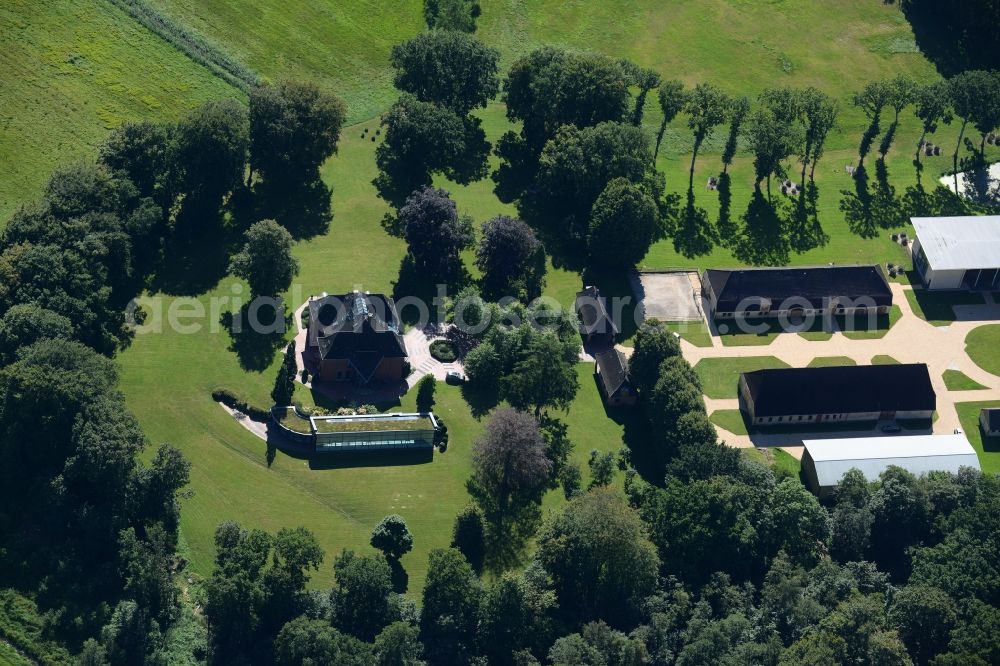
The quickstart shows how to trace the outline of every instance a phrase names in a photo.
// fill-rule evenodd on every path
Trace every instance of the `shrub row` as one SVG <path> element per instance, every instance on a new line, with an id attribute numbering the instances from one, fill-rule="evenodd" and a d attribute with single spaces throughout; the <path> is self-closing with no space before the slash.
<path id="1" fill-rule="evenodd" d="M 144 0 L 110 0 L 117 6 L 132 16 L 150 30 L 200 64 L 235 87 L 246 91 L 260 83 L 260 76 L 245 65 L 236 61 L 221 50 L 207 42 L 205 38 L 171 19 L 152 7 Z"/>
<path id="2" fill-rule="evenodd" d="M 252 403 L 228 389 L 224 388 L 217 388 L 212 391 L 212 397 L 215 401 L 220 402 L 232 409 L 245 413 L 254 420 L 265 421 L 270 418 L 270 409 L 261 407 Z"/>

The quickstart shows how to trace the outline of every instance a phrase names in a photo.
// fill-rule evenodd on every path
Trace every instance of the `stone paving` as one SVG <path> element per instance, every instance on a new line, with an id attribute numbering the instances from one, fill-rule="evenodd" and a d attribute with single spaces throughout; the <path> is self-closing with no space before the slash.
<path id="1" fill-rule="evenodd" d="M 934 326 L 913 313 L 905 293 L 913 287 L 892 283 L 894 301 L 903 314 L 883 338 L 853 341 L 837 331 L 829 341 L 810 341 L 794 333 L 779 334 L 768 346 L 723 346 L 714 335 L 712 347 L 697 347 L 681 339 L 682 354 L 693 366 L 705 358 L 730 358 L 773 356 L 794 367 L 804 367 L 816 357 L 845 356 L 859 364 L 870 364 L 874 356 L 887 355 L 902 363 L 926 363 L 937 397 L 938 420 L 931 426 L 934 433 L 951 433 L 960 426 L 955 403 L 1000 399 L 1000 378 L 985 371 L 973 362 L 965 352 L 965 338 L 973 328 L 1000 320 L 1000 307 L 988 294 L 985 305 L 962 305 L 953 307 L 957 320 L 946 326 Z M 803 438 L 844 437 L 880 434 L 879 430 L 827 433 L 795 433 L 739 435 L 717 427 L 721 438 L 730 445 L 740 447 L 783 447 L 797 457 L 801 456 Z M 959 370 L 988 389 L 972 391 L 949 391 L 944 384 L 943 374 L 946 369 Z M 738 400 L 705 399 L 708 413 L 721 409 L 738 409 Z"/>

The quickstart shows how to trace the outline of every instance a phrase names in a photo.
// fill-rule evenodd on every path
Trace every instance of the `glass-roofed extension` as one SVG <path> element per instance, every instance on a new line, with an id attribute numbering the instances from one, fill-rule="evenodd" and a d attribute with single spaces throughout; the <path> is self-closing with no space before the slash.
<path id="1" fill-rule="evenodd" d="M 297 439 L 311 436 L 316 452 L 359 451 L 369 451 L 395 449 L 428 449 L 433 447 L 435 430 L 439 427 L 433 413 L 390 413 L 367 415 L 327 416 L 314 416 L 307 418 L 298 415 L 293 408 L 289 408 L 282 414 L 273 414 L 277 423 Z"/>

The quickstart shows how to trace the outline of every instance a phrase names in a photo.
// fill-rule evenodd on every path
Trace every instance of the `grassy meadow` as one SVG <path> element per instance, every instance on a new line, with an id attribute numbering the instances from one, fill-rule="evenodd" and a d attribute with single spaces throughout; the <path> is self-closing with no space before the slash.
<path id="1" fill-rule="evenodd" d="M 266 447 L 211 400 L 210 391 L 222 385 L 266 405 L 279 359 L 277 349 L 253 370 L 242 367 L 229 334 L 210 316 L 197 333 L 142 334 L 120 357 L 123 391 L 153 443 L 171 441 L 193 462 L 191 496 L 184 501 L 182 527 L 194 571 L 205 576 L 212 568 L 214 528 L 225 519 L 272 530 L 303 524 L 315 533 L 329 556 L 312 583 L 330 585 L 332 557 L 343 548 L 367 550 L 370 530 L 386 513 L 401 513 L 415 535 L 415 550 L 403 558 L 413 593 L 422 589 L 429 549 L 448 545 L 453 518 L 469 501 L 465 488 L 472 443 L 482 427 L 458 389 L 439 383 L 436 411 L 444 417 L 452 434 L 448 451 L 423 464 L 312 469 L 307 462 L 280 454 L 268 465 Z M 799 264 L 905 261 L 905 251 L 888 240 L 888 229 L 868 240 L 852 233 L 839 210 L 840 190 L 854 187 L 843 166 L 856 162 L 857 145 L 867 121 L 850 103 L 850 94 L 870 80 L 907 72 L 922 82 L 937 79 L 933 66 L 915 49 L 912 33 L 897 8 L 868 0 L 844 0 L 835 4 L 793 0 L 758 3 L 742 0 L 593 2 L 484 0 L 478 35 L 502 52 L 503 66 L 537 46 L 550 44 L 626 57 L 689 84 L 709 80 L 731 93 L 755 97 L 765 86 L 816 86 L 838 99 L 842 116 L 817 170 L 818 214 L 827 242 L 803 253 L 788 247 L 786 261 Z M 387 208 L 373 189 L 375 143 L 360 134 L 377 127 L 379 114 L 394 100 L 388 57 L 391 47 L 422 29 L 421 2 L 265 0 L 250 4 L 233 0 L 148 0 L 153 7 L 191 28 L 271 81 L 286 77 L 316 80 L 338 92 L 349 103 L 351 125 L 345 128 L 339 154 L 325 165 L 321 174 L 333 191 L 334 218 L 329 234 L 296 245 L 301 271 L 289 299 L 297 304 L 309 294 L 355 288 L 392 292 L 406 248 L 382 230 L 379 222 Z M 0 8 L 0 153 L 10 167 L 0 170 L 0 225 L 17 206 L 34 198 L 55 164 L 91 155 L 106 131 L 127 119 L 171 119 L 206 99 L 242 95 L 107 2 L 12 0 Z M 573 458 L 585 468 L 589 450 L 616 451 L 625 427 L 607 416 L 588 365 L 579 365 L 581 390 L 565 418 L 576 446 Z M 658 161 L 671 191 L 685 191 L 692 139 L 682 114 L 668 129 Z M 899 192 L 916 178 L 911 161 L 920 127 L 907 109 L 887 158 L 890 179 Z M 705 190 L 704 181 L 721 170 L 719 155 L 728 128 L 721 126 L 702 148 L 694 178 L 696 201 L 715 221 L 720 211 L 718 193 Z M 730 248 L 718 247 L 705 257 L 685 257 L 666 239 L 653 247 L 642 264 L 651 268 L 744 264 Z M 479 221 L 514 209 L 496 200 L 489 180 L 462 187 L 442 181 L 464 211 Z M 742 150 L 732 167 L 731 217 L 738 222 L 753 192 L 752 158 Z M 700 369 L 709 396 L 735 398 L 736 366 L 728 363 Z M 568 306 L 582 283 L 579 274 L 550 268 L 544 292 Z M 479 112 L 491 141 L 512 127 L 498 102 Z M 233 296 L 235 281 L 229 278 L 196 299 L 209 312 L 212 298 Z M 652 137 L 660 121 L 654 93 L 647 104 L 644 127 Z M 927 160 L 924 180 L 927 184 L 951 164 L 945 157 Z M 945 126 L 930 139 L 950 149 L 958 128 Z M 702 327 L 682 332 L 697 345 L 709 342 Z M 561 490 L 549 492 L 543 505 L 549 511 L 563 502 Z M 163 310 L 182 301 L 161 295 Z M 771 240 L 787 245 L 784 229 Z M 413 396 L 405 396 L 401 408 L 412 408 Z"/>

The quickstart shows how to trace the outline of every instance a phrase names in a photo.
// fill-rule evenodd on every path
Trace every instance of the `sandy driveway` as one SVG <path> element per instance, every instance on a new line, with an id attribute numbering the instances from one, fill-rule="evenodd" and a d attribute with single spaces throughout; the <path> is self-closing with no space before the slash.
<path id="1" fill-rule="evenodd" d="M 934 433 L 950 433 L 960 425 L 955 404 L 972 401 L 1000 400 L 1000 378 L 979 368 L 965 353 L 965 338 L 973 328 L 1000 320 L 1000 307 L 987 295 L 987 305 L 962 305 L 954 308 L 958 320 L 947 326 L 934 326 L 913 313 L 905 293 L 912 287 L 892 283 L 894 302 L 901 308 L 902 316 L 882 339 L 852 340 L 837 332 L 827 341 L 811 341 L 792 333 L 779 335 L 767 346 L 723 346 L 713 337 L 713 347 L 696 347 L 685 340 L 681 341 L 682 353 L 692 366 L 705 358 L 733 358 L 763 356 L 774 356 L 793 367 L 804 367 L 816 357 L 845 356 L 860 364 L 869 364 L 875 355 L 888 355 L 903 363 L 926 363 L 937 395 L 938 420 L 933 426 Z M 801 454 L 801 440 L 804 433 L 791 432 L 774 435 L 738 435 L 719 428 L 720 437 L 731 445 L 740 447 L 759 446 L 782 446 L 798 458 Z M 948 391 L 943 381 L 943 372 L 948 369 L 958 370 L 989 389 L 972 391 Z M 707 400 L 706 404 L 709 413 L 719 409 L 738 409 L 737 400 Z M 837 432 L 839 438 L 852 434 Z M 877 434 L 876 430 L 856 434 Z"/>

